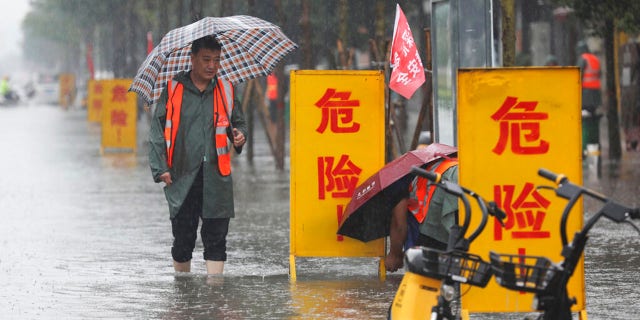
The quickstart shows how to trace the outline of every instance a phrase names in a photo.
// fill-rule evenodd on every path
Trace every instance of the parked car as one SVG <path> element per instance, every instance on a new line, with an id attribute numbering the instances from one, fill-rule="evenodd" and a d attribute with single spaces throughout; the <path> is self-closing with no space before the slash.
<path id="1" fill-rule="evenodd" d="M 35 92 L 34 101 L 38 103 L 49 104 L 59 104 L 60 88 L 59 80 L 57 75 L 52 75 L 42 74 L 39 75 L 35 84 Z"/>

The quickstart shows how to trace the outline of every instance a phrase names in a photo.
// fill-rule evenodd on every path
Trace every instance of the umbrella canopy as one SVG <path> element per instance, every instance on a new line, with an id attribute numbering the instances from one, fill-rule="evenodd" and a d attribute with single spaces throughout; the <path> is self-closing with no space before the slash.
<path id="1" fill-rule="evenodd" d="M 410 151 L 390 162 L 362 183 L 355 188 L 353 195 L 345 210 L 345 217 L 339 227 L 337 233 L 366 242 L 388 236 L 391 222 L 391 210 L 401 199 L 415 175 L 410 173 L 412 166 L 423 166 L 457 153 L 457 148 L 442 144 L 434 143 L 425 148 Z"/>
<path id="2" fill-rule="evenodd" d="M 179 72 L 191 69 L 191 43 L 195 40 L 212 34 L 222 46 L 220 67 L 218 73 L 220 77 L 234 83 L 270 74 L 280 60 L 298 47 L 281 30 L 278 26 L 258 18 L 249 16 L 230 16 L 228 17 L 207 17 L 189 25 L 174 29 L 167 33 L 147 57 L 140 67 L 129 90 L 138 93 L 149 104 L 153 104 L 160 95 L 166 82 Z"/>

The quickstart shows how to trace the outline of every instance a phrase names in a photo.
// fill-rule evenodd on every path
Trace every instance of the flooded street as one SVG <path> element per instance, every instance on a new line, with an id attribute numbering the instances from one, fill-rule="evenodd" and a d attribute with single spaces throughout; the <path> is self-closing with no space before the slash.
<path id="1" fill-rule="evenodd" d="M 176 275 L 172 268 L 170 250 L 172 238 L 168 210 L 160 184 L 153 183 L 146 157 L 147 124 L 144 116 L 138 123 L 138 149 L 136 154 L 100 154 L 100 126 L 86 121 L 86 111 L 75 109 L 66 111 L 50 106 L 0 107 L 0 166 L 3 172 L 0 177 L 0 318 L 6 319 L 383 319 L 403 275 L 389 274 L 386 281 L 378 280 L 376 259 L 335 259 L 297 258 L 297 282 L 289 282 L 289 171 L 277 171 L 261 130 L 257 127 L 254 164 L 249 164 L 245 155 L 236 157 L 233 162 L 237 217 L 231 220 L 228 242 L 228 259 L 223 277 L 206 278 L 201 244 L 198 238 L 190 275 Z M 587 313 L 590 319 L 629 319 L 640 311 L 640 235 L 630 227 L 603 221 L 594 228 L 586 252 Z M 603 159 L 601 177 L 586 169 L 584 183 L 631 206 L 640 206 L 640 154 L 627 152 L 619 165 Z M 502 319 L 506 317 L 474 315 L 474 319 Z"/>

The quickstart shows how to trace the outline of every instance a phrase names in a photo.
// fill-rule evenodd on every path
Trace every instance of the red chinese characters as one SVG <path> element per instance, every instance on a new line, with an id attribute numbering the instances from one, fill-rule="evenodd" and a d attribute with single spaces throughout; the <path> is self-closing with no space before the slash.
<path id="1" fill-rule="evenodd" d="M 93 86 L 93 93 L 98 94 L 102 94 L 103 90 L 103 86 L 102 83 L 98 82 Z"/>
<path id="2" fill-rule="evenodd" d="M 102 109 L 102 100 L 98 99 L 93 99 L 91 105 L 93 109 L 98 111 Z"/>
<path id="3" fill-rule="evenodd" d="M 503 240 L 506 232 L 511 239 L 538 239 L 550 237 L 550 232 L 542 229 L 546 214 L 546 209 L 550 206 L 550 201 L 538 193 L 533 183 L 528 182 L 518 191 L 516 185 L 494 185 L 494 200 L 498 206 L 502 208 L 507 215 L 504 228 L 497 221 L 494 225 L 494 240 Z"/>
<path id="4" fill-rule="evenodd" d="M 121 140 L 121 128 L 126 127 L 127 125 L 127 113 L 125 110 L 119 109 L 113 109 L 110 114 L 111 120 L 110 122 L 112 127 L 115 127 L 117 131 L 117 141 L 120 142 Z"/>
<path id="5" fill-rule="evenodd" d="M 348 155 L 342 154 L 339 159 L 331 156 L 321 157 L 317 157 L 318 179 L 318 199 L 323 200 L 329 196 L 332 198 L 351 198 L 359 179 L 362 169 L 356 165 L 350 160 Z M 344 205 L 337 205 L 336 210 L 338 227 L 344 218 Z M 342 241 L 344 236 L 338 235 L 336 240 Z"/>
<path id="6" fill-rule="evenodd" d="M 343 154 L 338 156 L 328 155 L 317 157 L 318 195 L 318 200 L 324 200 L 328 198 L 336 199 L 339 198 L 350 199 L 357 185 L 362 169 L 350 160 L 349 155 Z M 321 110 L 321 118 L 319 126 L 316 128 L 316 132 L 323 134 L 327 131 L 338 134 L 349 134 L 358 133 L 360 129 L 360 123 L 355 121 L 354 112 L 354 108 L 360 107 L 360 100 L 351 98 L 352 91 L 339 91 L 335 88 L 327 88 L 322 96 L 314 105 Z M 336 204 L 336 212 L 337 222 L 339 226 L 344 218 L 345 204 Z M 337 241 L 343 241 L 343 236 L 337 235 Z"/>
<path id="7" fill-rule="evenodd" d="M 354 121 L 353 112 L 353 108 L 360 106 L 360 101 L 350 99 L 351 93 L 350 91 L 338 91 L 334 88 L 327 88 L 323 96 L 314 104 L 322 110 L 322 117 L 321 122 L 316 131 L 323 134 L 329 126 L 331 132 L 338 133 L 353 133 L 358 132 L 360 128 L 360 124 Z"/>
<path id="8" fill-rule="evenodd" d="M 418 77 L 424 73 L 422 64 L 420 58 L 419 53 L 416 51 L 412 53 L 413 57 L 408 57 L 412 59 L 406 61 L 404 70 L 398 70 L 394 79 L 395 83 L 399 86 L 410 86 L 416 77 Z M 402 61 L 399 54 L 395 53 L 393 58 L 394 60 L 394 65 L 400 65 Z M 407 54 L 403 50 L 402 52 L 406 58 Z M 402 50 L 406 49 L 406 47 L 402 47 Z"/>
<path id="9" fill-rule="evenodd" d="M 112 97 L 111 101 L 114 102 L 127 102 L 127 91 L 126 87 L 120 85 L 116 85 L 112 90 Z"/>
<path id="10" fill-rule="evenodd" d="M 511 141 L 510 150 L 515 154 L 527 155 L 538 154 L 546 154 L 549 148 L 549 142 L 541 139 L 540 130 L 540 121 L 548 120 L 548 114 L 544 112 L 534 112 L 539 102 L 535 101 L 518 101 L 518 98 L 508 96 L 505 100 L 502 105 L 491 117 L 495 121 L 499 122 L 500 128 L 500 134 L 499 139 L 492 151 L 500 156 L 507 148 L 508 142 Z"/>
<path id="11" fill-rule="evenodd" d="M 322 200 L 326 198 L 328 192 L 332 198 L 351 198 L 357 184 L 362 169 L 354 164 L 349 158 L 349 156 L 342 154 L 338 160 L 334 156 L 317 157 L 318 179 L 318 198 Z"/>
<path id="12" fill-rule="evenodd" d="M 392 70 L 389 81 L 389 88 L 409 100 L 414 93 L 425 81 L 425 74 L 423 65 L 414 41 L 413 36 L 406 18 L 399 5 L 396 5 L 396 17 L 394 27 L 393 39 L 391 47 Z"/>
<path id="13" fill-rule="evenodd" d="M 125 110 L 119 110 L 115 109 L 111 111 L 111 125 L 115 127 L 116 126 L 125 127 L 127 124 L 127 114 Z"/>

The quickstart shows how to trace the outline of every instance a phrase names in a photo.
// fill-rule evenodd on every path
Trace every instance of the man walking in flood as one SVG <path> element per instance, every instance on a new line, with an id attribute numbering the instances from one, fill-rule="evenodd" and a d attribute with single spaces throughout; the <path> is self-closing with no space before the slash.
<path id="1" fill-rule="evenodd" d="M 226 260 L 226 240 L 230 218 L 234 217 L 233 187 L 231 173 L 231 145 L 239 152 L 246 141 L 247 127 L 240 105 L 235 99 L 233 86 L 228 82 L 218 78 L 217 73 L 220 63 L 221 46 L 212 35 L 193 41 L 191 52 L 192 69 L 177 75 L 168 82 L 159 99 L 151 122 L 149 160 L 154 182 L 165 182 L 164 192 L 168 203 L 174 240 L 171 250 L 175 272 L 189 272 L 197 235 L 198 223 L 202 221 L 200 236 L 204 247 L 203 255 L 208 274 L 221 274 Z"/>

